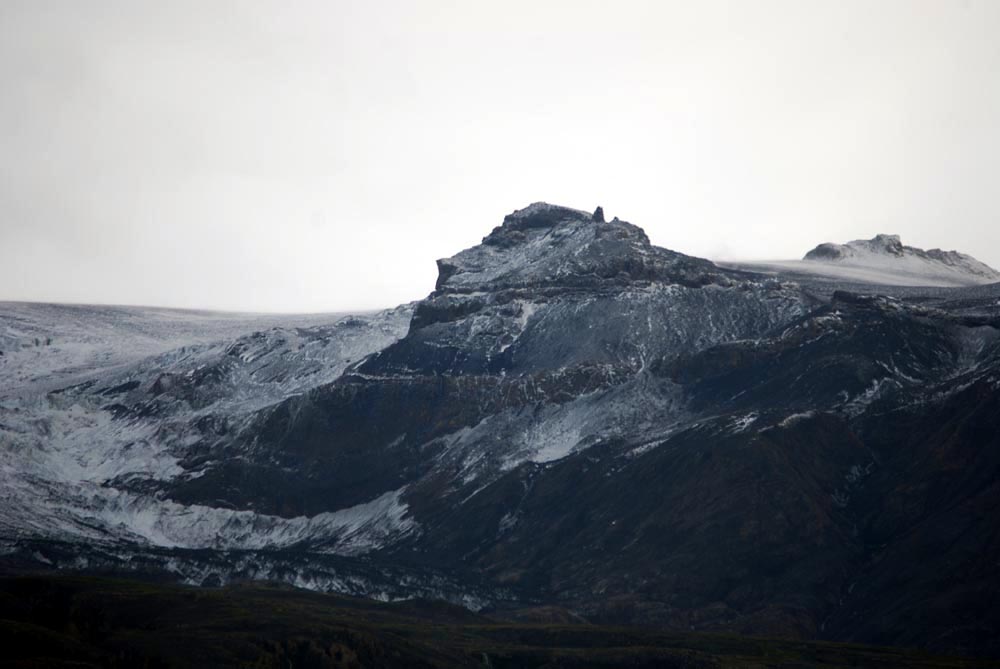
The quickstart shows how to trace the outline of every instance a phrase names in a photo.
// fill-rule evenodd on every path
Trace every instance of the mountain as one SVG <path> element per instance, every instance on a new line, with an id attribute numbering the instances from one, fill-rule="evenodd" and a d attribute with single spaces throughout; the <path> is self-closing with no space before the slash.
<path id="1" fill-rule="evenodd" d="M 842 245 L 827 243 L 819 245 L 805 255 L 804 260 L 822 263 L 831 263 L 844 267 L 854 267 L 877 271 L 885 271 L 913 277 L 917 282 L 925 278 L 931 282 L 958 286 L 1000 282 L 1000 273 L 992 268 L 970 256 L 956 251 L 943 251 L 939 249 L 924 250 L 902 244 L 899 235 L 880 234 L 869 240 L 856 240 Z"/>
<path id="2" fill-rule="evenodd" d="M 806 277 L 824 277 L 829 280 L 873 285 L 927 287 L 966 287 L 1000 282 L 1000 272 L 970 256 L 956 251 L 929 250 L 903 245 L 898 235 L 878 234 L 873 239 L 852 241 L 845 244 L 823 243 L 808 252 L 801 261 L 740 262 L 732 266 L 753 271 L 775 272 L 791 279 Z"/>
<path id="3" fill-rule="evenodd" d="M 193 314 L 181 346 L 136 350 L 130 328 L 110 328 L 130 355 L 103 357 L 84 344 L 108 317 L 81 307 L 72 319 L 50 305 L 4 305 L 6 335 L 0 373 L 19 390 L 0 396 L 4 517 L 0 518 L 0 564 L 10 571 L 54 567 L 163 576 L 203 586 L 266 578 L 312 589 L 387 599 L 430 596 L 517 621 L 547 618 L 923 647 L 940 652 L 998 655 L 1000 537 L 994 523 L 1000 502 L 1000 283 L 963 287 L 888 286 L 771 268 L 768 274 L 723 266 L 651 245 L 640 227 L 596 213 L 539 203 L 509 214 L 480 244 L 439 262 L 435 290 L 424 300 L 380 313 L 279 324 Z M 151 315 L 127 311 L 127 322 L 142 322 Z M 85 351 L 86 364 L 70 364 L 74 350 Z M 58 346 L 57 365 L 39 362 Z"/>

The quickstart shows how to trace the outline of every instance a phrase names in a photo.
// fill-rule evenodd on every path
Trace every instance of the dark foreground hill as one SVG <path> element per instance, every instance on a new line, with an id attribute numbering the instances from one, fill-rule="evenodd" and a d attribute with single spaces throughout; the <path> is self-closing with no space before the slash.
<path id="1" fill-rule="evenodd" d="M 937 656 L 918 651 L 820 642 L 799 642 L 716 634 L 679 633 L 647 628 L 505 621 L 474 614 L 460 607 L 418 600 L 391 604 L 264 585 L 248 585 L 209 589 L 92 578 L 47 576 L 0 579 L 0 665 L 7 667 L 185 667 L 410 668 L 492 667 L 496 669 L 541 667 L 584 668 L 636 667 L 679 668 L 905 667 L 928 669 L 987 667 L 985 662 Z"/>

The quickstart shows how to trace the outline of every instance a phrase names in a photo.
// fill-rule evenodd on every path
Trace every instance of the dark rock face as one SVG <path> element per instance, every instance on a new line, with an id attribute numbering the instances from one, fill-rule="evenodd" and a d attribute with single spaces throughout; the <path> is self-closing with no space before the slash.
<path id="1" fill-rule="evenodd" d="M 543 412 L 573 414 L 595 394 L 615 392 L 646 402 L 665 403 L 677 412 L 672 386 L 655 392 L 651 401 L 637 388 L 636 376 L 656 360 L 702 349 L 722 341 L 760 335 L 807 312 L 812 301 L 797 288 L 721 270 L 709 262 L 653 247 L 639 227 L 619 221 L 597 225 L 589 214 L 538 203 L 512 214 L 478 246 L 439 263 L 440 273 L 434 293 L 416 305 L 408 335 L 358 364 L 337 382 L 263 412 L 237 441 L 216 447 L 236 455 L 252 452 L 169 490 L 172 498 L 185 503 L 208 503 L 226 489 L 229 505 L 286 516 L 309 515 L 359 504 L 400 486 L 423 490 L 458 472 L 483 484 L 519 462 L 548 458 L 543 437 L 533 444 L 527 436 L 544 424 Z M 623 404 L 602 417 L 608 434 L 622 432 L 626 417 L 643 411 Z M 455 435 L 492 422 L 498 427 L 454 445 Z M 510 429 L 519 435 L 503 444 L 494 440 Z M 578 444 L 574 441 L 559 447 L 571 452 Z M 711 312 L 714 320 L 706 324 L 702 315 Z"/>
<path id="2" fill-rule="evenodd" d="M 343 373 L 308 387 L 301 379 L 317 371 L 297 352 L 379 329 L 378 320 L 339 323 L 335 332 L 280 331 L 239 339 L 210 363 L 175 371 L 154 366 L 139 380 L 112 380 L 72 392 L 114 403 L 116 426 L 160 416 L 195 414 L 182 428 L 165 420 L 158 428 L 183 474 L 161 478 L 120 475 L 106 486 L 178 506 L 208 522 L 225 509 L 220 535 L 249 551 L 263 547 L 281 554 L 282 575 L 303 562 L 332 582 L 328 560 L 363 555 L 364 570 L 405 574 L 424 597 L 436 581 L 491 608 L 549 605 L 595 622 L 654 624 L 675 628 L 925 646 L 940 651 L 999 655 L 1000 546 L 994 526 L 1000 503 L 1000 289 L 987 286 L 891 296 L 867 290 L 840 291 L 717 267 L 714 263 L 652 246 L 640 227 L 577 210 L 538 203 L 508 215 L 479 245 L 440 262 L 435 291 L 413 307 L 408 330 L 393 327 L 382 345 L 342 364 Z M 267 404 L 227 413 L 218 408 L 229 382 L 250 367 L 253 381 L 289 384 L 297 391 Z M 169 535 L 180 548 L 210 550 L 212 569 L 229 559 L 210 541 L 179 532 Z M 896 237 L 871 240 L 888 257 L 907 252 Z M 841 247 L 822 245 L 814 253 L 834 258 Z"/>
<path id="3" fill-rule="evenodd" d="M 1000 584 L 985 562 L 1000 555 L 985 510 L 1000 502 L 993 479 L 1000 462 L 996 428 L 1000 378 L 996 329 L 959 327 L 949 315 L 887 299 L 839 294 L 832 303 L 764 339 L 725 343 L 653 368 L 684 388 L 692 409 L 705 418 L 680 431 L 664 430 L 659 438 L 612 440 L 542 469 L 525 465 L 456 510 L 442 511 L 423 540 L 436 548 L 435 560 L 459 553 L 502 582 L 526 583 L 596 620 L 649 623 L 872 641 L 879 639 L 971 652 L 997 652 L 989 636 L 1000 622 L 994 603 Z M 495 526 L 495 533 L 459 528 Z"/>

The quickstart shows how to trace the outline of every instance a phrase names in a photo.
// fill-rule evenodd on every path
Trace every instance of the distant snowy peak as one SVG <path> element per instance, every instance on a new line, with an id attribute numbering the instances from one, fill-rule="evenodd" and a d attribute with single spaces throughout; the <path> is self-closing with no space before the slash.
<path id="1" fill-rule="evenodd" d="M 903 246 L 899 235 L 879 234 L 869 240 L 855 240 L 845 244 L 825 243 L 819 245 L 805 255 L 804 260 L 831 261 L 840 261 L 855 258 L 866 258 L 872 256 L 892 256 L 901 257 L 905 255 L 905 249 L 925 253 L 921 250 Z"/>
<path id="2" fill-rule="evenodd" d="M 935 284 L 970 285 L 1000 282 L 1000 272 L 970 256 L 956 251 L 944 251 L 940 249 L 925 250 L 904 245 L 898 235 L 878 234 L 873 239 L 849 241 L 845 244 L 823 243 L 808 252 L 804 257 L 803 261 L 840 265 L 845 267 L 866 269 L 881 272 L 896 273 L 912 279 L 923 277 Z"/>

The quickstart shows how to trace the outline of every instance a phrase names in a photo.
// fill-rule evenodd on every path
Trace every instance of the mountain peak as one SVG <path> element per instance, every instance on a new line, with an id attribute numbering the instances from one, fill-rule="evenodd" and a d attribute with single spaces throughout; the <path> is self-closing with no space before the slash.
<path id="1" fill-rule="evenodd" d="M 599 206 L 593 213 L 543 202 L 537 202 L 510 214 L 482 240 L 482 244 L 465 250 L 452 257 L 438 260 L 439 275 L 435 290 L 439 292 L 463 292 L 530 287 L 580 287 L 654 280 L 703 285 L 719 280 L 721 271 L 709 261 L 693 258 L 651 245 L 646 233 L 639 227 L 618 219 L 605 222 L 603 209 Z"/>
<path id="2" fill-rule="evenodd" d="M 870 242 L 871 246 L 881 249 L 891 254 L 898 255 L 902 253 L 904 248 L 901 242 L 901 237 L 897 234 L 877 234 Z"/>
<path id="3" fill-rule="evenodd" d="M 838 261 L 873 254 L 903 256 L 907 247 L 904 247 L 898 234 L 888 234 L 880 233 L 871 239 L 865 240 L 853 240 L 845 244 L 827 243 L 820 244 L 805 255 L 804 260 L 829 261 Z"/>
<path id="4" fill-rule="evenodd" d="M 927 250 L 904 245 L 897 234 L 879 234 L 871 239 L 851 241 L 844 244 L 823 243 L 808 252 L 802 260 L 813 262 L 898 274 L 900 279 L 909 283 L 923 279 L 930 285 L 972 285 L 1000 281 L 1000 272 L 970 256 L 956 251 L 944 251 L 940 249 Z"/>
<path id="5" fill-rule="evenodd" d="M 519 228 L 551 227 L 561 222 L 572 220 L 592 220 L 592 215 L 584 211 L 540 201 L 531 204 L 521 209 L 516 210 L 504 218 L 504 225 Z"/>

